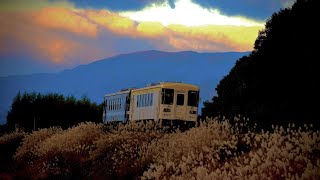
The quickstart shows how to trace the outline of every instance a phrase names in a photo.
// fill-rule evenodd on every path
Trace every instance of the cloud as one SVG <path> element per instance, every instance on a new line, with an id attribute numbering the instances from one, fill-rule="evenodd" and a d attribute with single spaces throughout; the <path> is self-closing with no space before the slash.
<path id="1" fill-rule="evenodd" d="M 139 11 L 129 13 L 139 15 L 144 15 L 150 19 L 145 20 L 137 19 L 125 12 L 117 13 L 109 10 L 85 9 L 78 9 L 72 4 L 66 1 L 61 4 L 57 4 L 57 1 L 50 0 L 39 6 L 39 8 L 30 8 L 26 11 L 14 9 L 10 11 L 9 5 L 6 5 L 6 11 L 0 11 L 0 54 L 10 54 L 21 53 L 32 54 L 35 59 L 40 59 L 58 64 L 73 64 L 86 63 L 121 53 L 125 53 L 139 50 L 154 49 L 170 51 L 190 50 L 202 52 L 225 51 L 251 51 L 259 30 L 263 27 L 261 22 L 242 17 L 235 17 L 222 15 L 219 11 L 212 9 L 205 9 L 187 0 L 174 1 L 174 10 L 167 1 L 158 1 L 147 8 Z M 161 18 L 170 15 L 165 19 Z"/>
<path id="2" fill-rule="evenodd" d="M 132 20 L 128 18 L 120 16 L 118 14 L 105 10 L 88 10 L 83 12 L 84 17 L 85 16 L 93 22 L 103 27 L 116 34 L 123 35 L 130 35 L 134 30 L 135 22 Z"/>
<path id="3" fill-rule="evenodd" d="M 13 0 L 1 0 L 1 4 L 0 9 L 1 12 L 25 12 L 36 11 L 40 10 L 44 8 L 50 7 L 61 8 L 67 8 L 72 9 L 74 8 L 74 4 L 69 2 L 68 0 Z"/>
<path id="4" fill-rule="evenodd" d="M 114 12 L 121 11 L 135 10 L 134 11 L 140 10 L 145 7 L 149 5 L 154 3 L 159 4 L 166 2 L 168 0 L 123 0 L 119 1 L 105 0 L 70 0 L 77 8 L 84 9 L 94 9 L 96 10 L 107 9 Z M 174 0 L 169 1 L 174 2 Z"/>
<path id="5" fill-rule="evenodd" d="M 250 27 L 232 26 L 218 26 L 214 25 L 194 27 L 188 27 L 181 25 L 171 25 L 167 28 L 169 28 L 173 33 L 170 43 L 178 49 L 187 49 L 201 51 L 248 51 L 252 49 L 254 40 L 256 39 L 258 32 L 262 27 L 257 26 Z M 188 41 L 190 43 L 184 43 Z"/>
<path id="6" fill-rule="evenodd" d="M 241 16 L 259 20 L 264 21 L 269 18 L 272 14 L 280 10 L 283 6 L 287 2 L 292 1 L 294 0 L 193 0 L 191 1 L 205 8 L 208 8 L 219 9 L 221 13 L 226 15 L 229 16 Z"/>
<path id="7" fill-rule="evenodd" d="M 101 57 L 101 53 L 98 48 L 87 44 L 86 42 L 95 40 L 85 34 L 77 31 L 71 31 L 63 26 L 54 26 L 53 30 L 51 26 L 44 26 L 36 20 L 34 13 L 24 12 L 15 13 L 0 13 L 1 22 L 0 39 L 0 54 L 10 54 L 22 53 L 32 55 L 34 59 L 42 59 L 45 61 L 50 61 L 54 63 L 71 64 L 75 61 L 77 61 L 77 63 L 96 59 L 95 57 Z M 89 56 L 90 52 L 96 52 L 95 56 Z M 62 28 L 57 30 L 57 27 Z M 88 58 L 95 58 L 93 59 L 86 59 Z M 108 55 L 105 52 L 104 55 Z"/>
<path id="8" fill-rule="evenodd" d="M 166 36 L 165 32 L 166 33 L 167 33 L 166 30 L 167 28 L 162 25 L 161 23 L 157 22 L 142 22 L 138 24 L 137 29 L 138 35 L 145 37 L 153 38 L 157 38 L 161 36 Z"/>
<path id="9" fill-rule="evenodd" d="M 81 16 L 75 11 L 69 10 L 71 9 L 61 8 L 44 8 L 38 12 L 33 15 L 35 20 L 38 25 L 54 29 L 61 29 L 78 34 L 83 35 L 94 37 L 97 35 L 97 25 L 93 23 L 92 23 L 87 19 L 86 18 Z"/>

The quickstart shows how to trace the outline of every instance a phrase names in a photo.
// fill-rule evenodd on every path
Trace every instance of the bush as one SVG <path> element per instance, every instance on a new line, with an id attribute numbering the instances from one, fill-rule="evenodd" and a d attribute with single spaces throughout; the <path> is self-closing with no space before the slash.
<path id="1" fill-rule="evenodd" d="M 0 160 L 0 173 L 5 172 L 11 171 L 14 167 L 13 160 L 13 155 L 14 155 L 16 150 L 19 146 L 22 141 L 22 140 L 26 134 L 22 132 L 12 132 L 14 133 L 5 134 L 0 137 L 0 155 L 1 153 Z"/>

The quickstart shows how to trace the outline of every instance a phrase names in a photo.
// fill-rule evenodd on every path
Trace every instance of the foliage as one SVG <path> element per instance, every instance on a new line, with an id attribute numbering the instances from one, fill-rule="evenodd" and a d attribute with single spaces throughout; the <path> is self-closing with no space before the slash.
<path id="1" fill-rule="evenodd" d="M 267 22 L 264 30 L 260 31 L 255 43 L 254 48 L 250 55 L 240 58 L 227 76 L 222 79 L 216 88 L 217 92 L 217 96 L 213 97 L 212 102 L 206 102 L 202 111 L 202 117 L 226 116 L 228 119 L 240 114 L 253 120 L 252 124 L 258 122 L 263 127 L 272 124 L 280 124 L 285 125 L 289 122 L 301 125 L 304 123 L 313 123 L 315 127 L 320 128 L 317 106 L 313 104 L 318 104 L 320 100 L 319 88 L 320 76 L 317 64 L 318 55 L 315 42 L 319 42 L 319 38 L 316 25 L 318 2 L 317 0 L 297 0 L 293 7 L 284 9 L 274 14 Z"/>
<path id="2" fill-rule="evenodd" d="M 35 92 L 31 93 L 24 93 L 22 96 L 19 92 L 13 101 L 10 112 L 8 114 L 7 119 L 7 123 L 12 130 L 17 123 L 21 127 L 26 131 L 30 131 L 39 128 L 48 128 L 52 126 L 59 126 L 65 129 L 81 122 L 89 121 L 97 122 L 101 122 L 102 106 L 91 102 L 87 97 L 83 97 L 81 100 L 77 100 L 72 96 L 65 97 L 62 95 L 54 93 L 50 94 L 43 95 L 39 93 L 37 95 Z"/>

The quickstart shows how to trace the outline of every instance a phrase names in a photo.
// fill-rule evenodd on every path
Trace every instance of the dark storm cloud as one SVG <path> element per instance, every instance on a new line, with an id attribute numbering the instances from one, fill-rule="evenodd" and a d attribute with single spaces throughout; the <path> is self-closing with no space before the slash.
<path id="1" fill-rule="evenodd" d="M 154 3 L 162 3 L 168 1 L 166 0 L 115 0 L 117 1 L 111 0 L 68 0 L 73 3 L 74 3 L 76 7 L 81 8 L 86 8 L 101 9 L 105 8 L 114 11 L 129 11 L 138 10 L 142 9 L 147 6 Z M 170 5 L 174 7 L 174 0 L 169 0 Z"/>
<path id="2" fill-rule="evenodd" d="M 175 7 L 175 0 L 168 0 L 168 2 L 171 8 L 174 9 Z"/>
<path id="3" fill-rule="evenodd" d="M 243 16 L 259 20 L 265 20 L 270 17 L 273 13 L 278 11 L 282 8 L 286 7 L 289 3 L 289 6 L 295 0 L 191 0 L 191 1 L 200 5 L 205 8 L 210 8 L 217 9 L 223 14 L 231 16 Z M 149 5 L 155 3 L 162 3 L 167 2 L 173 10 L 175 7 L 175 2 L 179 0 L 119 0 L 115 1 L 111 0 L 70 0 L 68 1 L 74 3 L 76 7 L 81 8 L 103 9 L 107 9 L 113 11 L 133 11 L 140 10 Z"/>
<path id="4" fill-rule="evenodd" d="M 220 9 L 221 13 L 232 16 L 237 15 L 244 16 L 252 18 L 259 20 L 265 20 L 270 17 L 273 13 L 279 11 L 279 10 L 292 2 L 294 0 L 192 0 L 193 2 L 198 4 L 202 6 L 202 7 L 209 8 Z"/>

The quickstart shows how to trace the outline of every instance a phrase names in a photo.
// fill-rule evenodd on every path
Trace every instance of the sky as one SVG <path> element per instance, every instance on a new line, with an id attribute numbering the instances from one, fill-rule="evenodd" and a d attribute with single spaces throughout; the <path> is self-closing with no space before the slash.
<path id="1" fill-rule="evenodd" d="M 85 64 L 120 54 L 141 51 L 152 50 L 169 51 L 224 52 L 235 51 L 240 52 L 251 51 L 259 31 L 263 29 L 265 23 L 272 14 L 280 10 L 291 6 L 295 2 L 291 0 L 156 0 L 0 0 L 0 77 L 11 75 L 16 75 L 51 72 L 57 72 L 67 68 L 72 68 L 81 64 Z"/>

